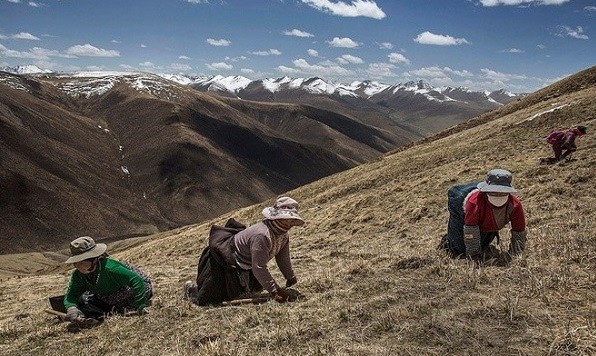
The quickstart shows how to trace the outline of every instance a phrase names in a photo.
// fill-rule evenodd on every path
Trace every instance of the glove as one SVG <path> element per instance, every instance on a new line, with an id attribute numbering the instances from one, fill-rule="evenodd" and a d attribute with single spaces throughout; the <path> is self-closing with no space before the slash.
<path id="1" fill-rule="evenodd" d="M 286 288 L 290 287 L 296 284 L 297 283 L 297 279 L 295 276 L 291 278 L 286 281 Z"/>
<path id="2" fill-rule="evenodd" d="M 470 257 L 478 255 L 481 253 L 481 239 L 480 228 L 477 226 L 472 226 L 464 225 L 464 242 L 466 250 L 466 256 Z"/>
<path id="3" fill-rule="evenodd" d="M 84 318 L 85 316 L 83 312 L 75 306 L 72 306 L 68 308 L 66 315 L 67 320 L 71 321 L 69 322 L 74 322 Z"/>
<path id="4" fill-rule="evenodd" d="M 511 239 L 508 251 L 509 255 L 513 257 L 519 254 L 524 251 L 527 239 L 527 233 L 525 230 L 521 232 L 517 232 L 512 230 L 511 233 Z"/>
<path id="5" fill-rule="evenodd" d="M 277 290 L 274 296 L 275 301 L 280 302 L 278 303 L 292 302 L 297 300 L 297 295 L 287 290 L 282 288 L 282 289 Z"/>

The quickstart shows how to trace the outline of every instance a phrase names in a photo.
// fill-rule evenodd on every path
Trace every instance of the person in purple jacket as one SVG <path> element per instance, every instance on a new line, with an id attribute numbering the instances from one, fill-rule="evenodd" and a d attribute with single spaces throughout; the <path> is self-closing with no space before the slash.
<path id="1" fill-rule="evenodd" d="M 580 137 L 587 133 L 587 129 L 585 126 L 579 125 L 565 131 L 559 130 L 552 132 L 546 139 L 548 143 L 552 147 L 555 157 L 540 158 L 540 164 L 553 164 L 558 162 L 563 159 L 570 157 L 571 154 L 577 150 L 575 142 L 576 137 Z"/>
<path id="2" fill-rule="evenodd" d="M 273 299 L 279 302 L 293 301 L 294 297 L 286 288 L 296 284 L 298 280 L 293 269 L 290 257 L 290 238 L 288 232 L 292 227 L 303 225 L 304 221 L 298 213 L 299 203 L 290 197 L 279 197 L 273 206 L 265 208 L 262 212 L 264 219 L 248 228 L 232 219 L 227 223 L 225 227 L 213 226 L 210 233 L 209 245 L 203 252 L 199 260 L 196 283 L 189 281 L 185 283 L 185 296 L 196 304 L 201 305 L 215 304 L 237 298 L 241 295 L 253 293 L 266 289 Z M 273 258 L 286 281 L 283 286 L 278 283 L 271 274 L 267 265 Z"/>

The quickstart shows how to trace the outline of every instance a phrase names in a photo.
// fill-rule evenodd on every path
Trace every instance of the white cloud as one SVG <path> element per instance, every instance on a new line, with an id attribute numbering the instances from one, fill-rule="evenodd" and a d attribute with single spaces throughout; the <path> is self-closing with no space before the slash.
<path id="1" fill-rule="evenodd" d="M 20 3 L 20 0 L 7 0 L 8 2 L 15 3 Z"/>
<path id="2" fill-rule="evenodd" d="M 490 79 L 505 82 L 505 81 L 514 80 L 524 79 L 528 78 L 524 75 L 510 74 L 498 72 L 485 68 L 481 70 L 485 77 Z"/>
<path id="3" fill-rule="evenodd" d="M 439 45 L 446 46 L 453 45 L 470 44 L 465 38 L 455 38 L 448 35 L 444 35 L 434 34 L 428 31 L 425 31 L 417 36 L 414 41 L 421 44 L 432 45 Z"/>
<path id="4" fill-rule="evenodd" d="M 388 55 L 389 61 L 391 63 L 401 63 L 410 64 L 410 60 L 405 57 L 404 55 L 397 53 L 393 52 Z"/>
<path id="5" fill-rule="evenodd" d="M 129 70 L 134 70 L 136 69 L 132 66 L 125 64 L 120 64 L 121 69 L 122 68 L 131 71 Z"/>
<path id="6" fill-rule="evenodd" d="M 365 62 L 360 58 L 359 57 L 347 54 L 345 54 L 338 58 L 337 59 L 339 63 L 346 64 L 350 63 L 353 64 L 361 64 Z"/>
<path id="7" fill-rule="evenodd" d="M 37 57 L 35 58 L 43 59 L 47 59 L 50 57 L 74 58 L 76 58 L 77 57 L 71 54 L 63 54 L 56 50 L 51 50 L 38 47 L 34 47 L 30 49 L 30 53 L 31 53 Z"/>
<path id="8" fill-rule="evenodd" d="M 140 47 L 142 48 L 146 48 L 148 47 L 144 44 L 141 44 Z"/>
<path id="9" fill-rule="evenodd" d="M 111 43 L 120 44 L 121 42 L 121 41 L 114 39 L 110 41 Z"/>
<path id="10" fill-rule="evenodd" d="M 352 0 L 351 5 L 343 1 L 339 1 L 335 3 L 328 0 L 302 0 L 302 2 L 320 11 L 333 15 L 345 17 L 367 17 L 377 19 L 382 19 L 386 17 L 386 15 L 381 8 L 379 8 L 375 1 L 363 0 Z"/>
<path id="11" fill-rule="evenodd" d="M 426 67 L 415 70 L 408 72 L 409 75 L 416 77 L 433 79 L 433 82 L 436 82 L 436 80 L 441 79 L 442 84 L 447 82 L 442 78 L 450 78 L 451 75 L 462 77 L 473 77 L 474 75 L 470 72 L 466 70 L 460 71 L 454 70 L 449 67 L 445 67 L 441 68 L 436 66 Z"/>
<path id="12" fill-rule="evenodd" d="M 192 68 L 190 65 L 181 63 L 172 63 L 170 66 L 171 69 L 175 71 L 184 72 L 186 72 L 192 70 Z"/>
<path id="13" fill-rule="evenodd" d="M 187 60 L 191 60 L 191 58 L 187 56 L 183 55 L 182 55 L 178 57 L 178 59 Z"/>
<path id="14" fill-rule="evenodd" d="M 275 69 L 278 71 L 285 74 L 297 74 L 301 73 L 300 70 L 297 69 L 284 66 L 279 66 Z"/>
<path id="15" fill-rule="evenodd" d="M 154 68 L 155 66 L 155 64 L 149 61 L 144 62 L 140 63 L 139 62 L 139 66 L 147 68 Z"/>
<path id="16" fill-rule="evenodd" d="M 344 38 L 334 37 L 332 41 L 327 41 L 328 44 L 333 47 L 346 48 L 355 48 L 360 46 L 360 43 L 357 42 L 351 39 L 346 37 Z"/>
<path id="17" fill-rule="evenodd" d="M 308 52 L 309 56 L 314 57 L 319 57 L 319 55 L 318 51 L 317 51 L 313 49 L 308 49 L 307 54 Z"/>
<path id="18" fill-rule="evenodd" d="M 579 26 L 575 29 L 572 28 L 568 26 L 560 26 L 558 27 L 559 31 L 556 36 L 563 37 L 570 37 L 578 39 L 582 39 L 586 40 L 590 38 L 587 35 L 583 34 L 584 30 L 581 26 Z"/>
<path id="19" fill-rule="evenodd" d="M 19 39 L 34 40 L 40 40 L 39 38 L 29 33 L 25 32 L 20 32 L 20 33 L 12 35 L 11 37 L 15 39 Z"/>
<path id="20" fill-rule="evenodd" d="M 588 6 L 584 7 L 584 9 L 585 11 L 592 12 L 596 11 L 596 6 Z"/>
<path id="21" fill-rule="evenodd" d="M 386 42 L 382 42 L 384 43 L 379 44 L 379 48 L 382 49 L 393 49 L 393 47 L 394 47 L 392 43 Z"/>
<path id="22" fill-rule="evenodd" d="M 28 1 L 28 5 L 32 7 L 37 7 L 35 8 L 40 7 L 44 5 L 41 3 L 34 2 L 30 1 L 29 3 Z"/>
<path id="23" fill-rule="evenodd" d="M 560 5 L 568 2 L 571 0 L 480 0 L 481 4 L 486 7 L 492 7 L 502 5 L 515 5 L 513 6 L 520 5 Z"/>
<path id="24" fill-rule="evenodd" d="M 284 31 L 283 34 L 286 35 L 290 36 L 303 37 L 307 38 L 310 37 L 314 37 L 314 35 L 310 33 L 296 29 L 294 29 L 290 31 Z"/>
<path id="25" fill-rule="evenodd" d="M 68 54 L 63 54 L 58 51 L 54 50 L 50 50 L 38 47 L 31 48 L 29 51 L 22 52 L 20 51 L 12 50 L 0 44 L 0 56 L 16 58 L 21 58 L 34 59 L 38 61 L 47 60 L 51 57 L 76 58 L 75 56 Z"/>
<path id="26" fill-rule="evenodd" d="M 233 66 L 224 62 L 219 62 L 215 63 L 207 64 L 207 67 L 211 70 L 216 70 L 214 71 L 221 70 L 229 70 L 233 69 Z"/>
<path id="27" fill-rule="evenodd" d="M 230 61 L 237 62 L 241 60 L 246 60 L 247 58 L 247 57 L 242 55 L 242 56 L 235 57 L 231 57 L 227 56 L 225 58 L 226 61 Z"/>
<path id="28" fill-rule="evenodd" d="M 209 2 L 209 0 L 185 0 L 186 2 L 194 4 L 208 4 Z"/>
<path id="29" fill-rule="evenodd" d="M 37 58 L 32 53 L 28 52 L 22 52 L 14 50 L 12 50 L 0 44 L 0 53 L 3 57 L 22 58 Z"/>
<path id="30" fill-rule="evenodd" d="M 87 70 L 92 71 L 100 71 L 104 70 L 104 68 L 100 66 L 91 65 L 84 68 Z"/>
<path id="31" fill-rule="evenodd" d="M 395 76 L 392 70 L 395 68 L 395 65 L 387 63 L 371 63 L 366 71 L 371 78 L 376 79 Z"/>
<path id="32" fill-rule="evenodd" d="M 323 77 L 344 76 L 352 75 L 355 73 L 352 71 L 344 68 L 334 63 L 330 62 L 323 64 L 316 64 L 310 65 L 306 60 L 302 59 L 297 59 L 292 62 L 296 68 L 298 70 L 302 73 L 315 76 Z M 277 70 L 280 70 L 281 65 Z"/>
<path id="33" fill-rule="evenodd" d="M 546 47 L 546 46 L 542 44 L 538 44 L 537 47 L 540 49 L 545 49 Z"/>
<path id="34" fill-rule="evenodd" d="M 255 71 L 252 69 L 246 68 L 242 68 L 241 71 L 242 73 L 247 74 L 253 74 Z"/>
<path id="35" fill-rule="evenodd" d="M 0 34 L 0 39 L 8 39 L 8 37 L 4 35 Z"/>
<path id="36" fill-rule="evenodd" d="M 220 47 L 226 47 L 230 45 L 231 43 L 231 41 L 224 39 L 215 39 L 209 38 L 205 41 L 209 44 L 213 46 Z"/>
<path id="37" fill-rule="evenodd" d="M 102 57 L 119 57 L 120 53 L 115 50 L 108 50 L 95 47 L 89 44 L 83 45 L 76 45 L 71 47 L 67 49 L 67 54 L 77 56 Z"/>
<path id="38" fill-rule="evenodd" d="M 282 54 L 279 50 L 275 49 L 268 49 L 270 50 L 248 52 L 251 54 L 259 56 L 265 56 L 276 55 L 280 55 Z"/>
<path id="39" fill-rule="evenodd" d="M 513 53 L 524 53 L 524 51 L 520 49 L 514 48 L 509 48 L 511 49 L 507 49 L 500 52 Z"/>

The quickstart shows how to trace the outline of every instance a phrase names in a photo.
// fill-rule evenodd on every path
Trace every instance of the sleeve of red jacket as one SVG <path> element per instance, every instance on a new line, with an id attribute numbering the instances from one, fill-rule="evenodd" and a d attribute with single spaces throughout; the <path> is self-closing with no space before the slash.
<path id="1" fill-rule="evenodd" d="M 470 226 L 480 226 L 480 216 L 479 205 L 477 202 L 478 196 L 478 192 L 469 198 L 466 202 L 464 212 L 465 210 L 465 217 L 464 221 L 465 225 Z"/>
<path id="2" fill-rule="evenodd" d="M 521 204 L 518 200 L 514 205 L 513 210 L 510 216 L 511 226 L 512 231 L 521 232 L 525 231 L 526 229 L 525 213 Z"/>

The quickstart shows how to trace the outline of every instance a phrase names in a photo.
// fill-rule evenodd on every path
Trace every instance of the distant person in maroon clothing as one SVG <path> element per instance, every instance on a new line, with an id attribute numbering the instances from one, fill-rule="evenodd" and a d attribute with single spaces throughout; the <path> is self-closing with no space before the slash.
<path id="1" fill-rule="evenodd" d="M 559 130 L 552 132 L 546 139 L 551 146 L 553 150 L 555 157 L 541 158 L 540 160 L 540 164 L 553 164 L 563 159 L 572 157 L 570 155 L 578 149 L 575 143 L 576 137 L 580 137 L 587 133 L 587 129 L 585 126 L 579 125 L 577 126 L 565 131 Z"/>

